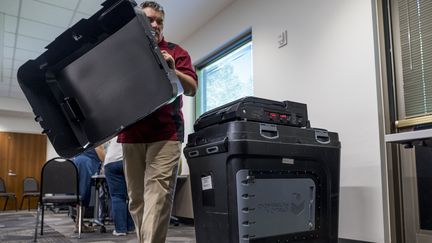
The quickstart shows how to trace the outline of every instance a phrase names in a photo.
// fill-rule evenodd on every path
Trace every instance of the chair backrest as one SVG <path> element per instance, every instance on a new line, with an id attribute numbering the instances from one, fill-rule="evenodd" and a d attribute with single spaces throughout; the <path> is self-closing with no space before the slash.
<path id="1" fill-rule="evenodd" d="M 23 191 L 24 193 L 33 192 L 38 192 L 38 183 L 36 179 L 32 177 L 26 177 L 23 181 Z"/>
<path id="2" fill-rule="evenodd" d="M 57 158 L 53 158 L 45 163 L 42 169 L 41 176 L 41 198 L 47 194 L 65 194 L 76 195 L 78 202 L 79 196 L 79 182 L 78 170 L 74 163 L 70 159 Z"/>
<path id="3" fill-rule="evenodd" d="M 5 183 L 3 179 L 3 178 L 0 177 L 0 193 L 5 193 L 6 192 L 6 188 Z"/>

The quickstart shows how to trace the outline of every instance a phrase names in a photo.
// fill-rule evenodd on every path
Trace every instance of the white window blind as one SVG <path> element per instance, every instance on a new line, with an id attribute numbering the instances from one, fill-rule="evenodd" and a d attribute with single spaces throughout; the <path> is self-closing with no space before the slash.
<path id="1" fill-rule="evenodd" d="M 424 115 L 432 113 L 432 0 L 399 0 L 399 10 L 400 32 L 402 59 L 404 96 L 405 106 L 405 113 L 407 118 L 411 117 Z"/>

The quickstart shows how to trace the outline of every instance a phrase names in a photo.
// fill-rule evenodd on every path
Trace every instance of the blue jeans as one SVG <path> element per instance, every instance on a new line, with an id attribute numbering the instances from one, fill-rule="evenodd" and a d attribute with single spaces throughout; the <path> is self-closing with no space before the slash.
<path id="1" fill-rule="evenodd" d="M 129 212 L 127 204 L 127 190 L 123 168 L 122 160 L 105 165 L 105 173 L 106 179 L 111 197 L 112 203 L 112 214 L 114 222 L 115 227 L 115 231 L 119 233 L 125 233 L 128 231 L 134 231 L 134 223 Z"/>
<path id="2" fill-rule="evenodd" d="M 77 167 L 79 175 L 79 195 L 80 193 L 82 203 L 84 207 L 88 207 L 90 202 L 91 196 L 91 187 L 92 179 L 91 177 L 99 171 L 100 161 L 92 156 L 88 156 L 86 152 L 72 159 Z"/>

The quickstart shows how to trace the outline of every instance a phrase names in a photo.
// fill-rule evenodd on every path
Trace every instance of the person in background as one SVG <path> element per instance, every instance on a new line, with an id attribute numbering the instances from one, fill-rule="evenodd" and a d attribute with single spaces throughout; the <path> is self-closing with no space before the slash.
<path id="1" fill-rule="evenodd" d="M 113 232 L 113 236 L 124 236 L 135 231 L 134 223 L 129 212 L 127 204 L 128 197 L 127 196 L 127 190 L 124 172 L 123 167 L 123 158 L 122 145 L 119 143 L 117 143 L 117 137 L 112 138 L 108 145 L 104 163 L 104 170 L 106 181 L 108 185 L 109 191 L 111 197 L 112 207 L 112 215 L 114 223 L 115 228 Z"/>
<path id="2" fill-rule="evenodd" d="M 101 165 L 101 161 L 104 161 L 105 153 L 102 145 L 97 147 L 97 148 L 86 151 L 80 154 L 72 159 L 78 170 L 79 176 L 79 191 L 83 210 L 82 215 L 85 216 L 85 209 L 89 207 L 91 195 L 92 176 L 98 173 Z M 82 232 L 87 233 L 94 232 L 93 228 L 82 223 Z M 76 219 L 75 232 L 78 232 L 78 219 Z"/>
<path id="3" fill-rule="evenodd" d="M 179 96 L 172 102 L 163 106 L 140 121 L 122 131 L 118 137 L 118 142 L 123 143 L 124 163 L 125 173 L 129 199 L 129 209 L 133 218 L 139 242 L 152 243 L 164 243 L 168 229 L 179 161 L 181 153 L 181 144 L 184 139 L 184 123 L 182 111 L 182 96 Z M 188 53 L 178 45 L 166 41 L 163 34 L 165 12 L 162 6 L 152 1 L 145 1 L 141 6 L 153 29 L 155 39 L 168 66 L 173 69 L 183 87 L 185 96 L 194 96 L 198 86 L 197 77 Z"/>

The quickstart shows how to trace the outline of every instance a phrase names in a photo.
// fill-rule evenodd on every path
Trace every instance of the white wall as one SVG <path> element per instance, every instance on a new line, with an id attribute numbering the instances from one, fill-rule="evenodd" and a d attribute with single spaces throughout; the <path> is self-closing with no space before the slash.
<path id="1" fill-rule="evenodd" d="M 193 124 L 195 120 L 194 109 L 195 111 L 195 105 L 194 98 L 185 96 L 183 96 L 183 108 L 182 110 L 184 115 L 185 123 L 185 138 L 184 136 L 185 141 L 183 144 L 183 148 L 184 148 L 187 142 L 187 136 L 188 134 L 193 133 Z M 178 169 L 181 171 L 181 175 L 189 175 L 189 168 L 185 157 L 183 153 L 182 152 L 181 159 L 182 161 L 181 166 L 182 167 Z"/>
<path id="2" fill-rule="evenodd" d="M 34 121 L 34 116 L 31 110 L 30 106 L 26 100 L 22 99 L 0 97 L 0 131 L 7 132 L 29 133 L 34 134 L 41 134 L 42 130 L 38 123 Z M 51 144 L 47 139 L 47 160 L 58 156 Z"/>
<path id="3" fill-rule="evenodd" d="M 202 60 L 205 56 L 245 30 L 251 27 L 253 36 L 253 60 L 254 90 L 256 96 L 278 100 L 289 100 L 307 103 L 309 117 L 313 127 L 325 128 L 339 133 L 342 145 L 341 158 L 341 183 L 339 237 L 374 242 L 384 242 L 383 212 L 381 178 L 379 135 L 374 44 L 372 9 L 372 0 L 238 0 L 182 43 L 183 47 L 188 50 L 194 61 Z M 288 30 L 288 46 L 278 49 L 278 37 L 283 30 Z M 191 125 L 193 120 L 186 123 Z"/>

